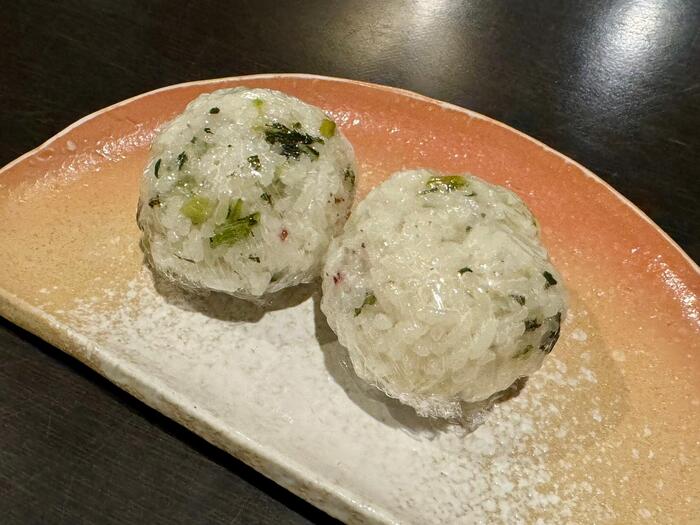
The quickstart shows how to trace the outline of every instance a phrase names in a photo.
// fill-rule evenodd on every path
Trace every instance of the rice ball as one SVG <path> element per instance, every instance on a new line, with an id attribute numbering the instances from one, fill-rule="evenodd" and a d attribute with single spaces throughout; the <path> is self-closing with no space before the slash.
<path id="1" fill-rule="evenodd" d="M 512 192 L 469 175 L 445 175 L 427 170 L 401 171 L 371 191 L 351 215 L 342 234 L 331 242 L 323 273 L 323 296 L 321 307 L 341 344 L 346 347 L 357 375 L 425 416 L 453 418 L 461 415 L 461 402 L 477 402 L 509 387 L 517 379 L 535 372 L 556 343 L 566 307 L 560 276 L 550 262 L 540 241 L 538 224 L 524 203 Z"/>
<path id="2" fill-rule="evenodd" d="M 191 287 L 221 291 L 244 297 L 258 296 L 300 283 L 311 281 L 320 274 L 324 254 L 333 235 L 339 233 L 347 217 L 354 197 L 355 165 L 353 149 L 332 120 L 320 109 L 280 92 L 264 89 L 233 88 L 203 94 L 189 104 L 184 112 L 165 125 L 153 141 L 149 160 L 142 178 L 137 222 L 143 233 L 143 244 L 153 266 L 160 272 L 180 283 Z"/>

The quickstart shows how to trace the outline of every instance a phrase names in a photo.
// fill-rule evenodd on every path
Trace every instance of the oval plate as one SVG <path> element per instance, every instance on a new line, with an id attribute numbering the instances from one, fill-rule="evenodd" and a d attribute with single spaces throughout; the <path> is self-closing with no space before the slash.
<path id="1" fill-rule="evenodd" d="M 0 255 L 0 313 L 89 365 L 122 388 L 326 511 L 350 523 L 389 523 L 564 522 L 631 523 L 647 517 L 655 522 L 689 523 L 698 517 L 700 368 L 697 266 L 646 216 L 589 171 L 540 143 L 504 125 L 470 111 L 401 90 L 352 81 L 303 75 L 262 75 L 181 84 L 138 96 L 88 116 L 0 171 Z M 468 172 L 518 192 L 541 222 L 544 241 L 570 292 L 571 313 L 554 354 L 518 395 L 483 415 L 483 424 L 470 433 L 425 423 L 399 405 L 366 391 L 336 360 L 341 351 L 318 309 L 318 293 L 302 288 L 265 311 L 223 297 L 191 298 L 153 280 L 143 265 L 135 216 L 139 178 L 154 131 L 200 93 L 237 85 L 280 89 L 331 113 L 355 147 L 361 172 L 358 178 L 360 196 L 397 169 L 414 166 Z"/>

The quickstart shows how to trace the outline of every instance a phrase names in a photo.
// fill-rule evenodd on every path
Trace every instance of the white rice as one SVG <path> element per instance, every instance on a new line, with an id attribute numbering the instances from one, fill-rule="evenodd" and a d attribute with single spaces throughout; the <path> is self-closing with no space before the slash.
<path id="1" fill-rule="evenodd" d="M 399 172 L 375 189 L 359 204 L 345 226 L 343 233 L 331 242 L 323 274 L 323 296 L 321 307 L 341 344 L 345 346 L 358 376 L 415 409 L 420 415 L 438 417 L 459 417 L 462 403 L 483 400 L 511 385 L 517 378 L 536 372 L 556 341 L 566 308 L 561 278 L 550 263 L 539 238 L 538 224 L 523 202 L 513 192 L 465 174 L 449 183 L 439 173 L 423 170 Z"/>
<path id="2" fill-rule="evenodd" d="M 339 232 L 347 217 L 354 195 L 354 154 L 350 144 L 331 120 L 319 109 L 290 96 L 273 90 L 234 88 L 202 95 L 189 104 L 185 111 L 165 126 L 152 143 L 151 156 L 142 178 L 138 222 L 144 234 L 144 245 L 155 268 L 178 282 L 197 288 L 217 290 L 242 296 L 258 296 L 313 279 L 318 276 L 331 237 Z"/>

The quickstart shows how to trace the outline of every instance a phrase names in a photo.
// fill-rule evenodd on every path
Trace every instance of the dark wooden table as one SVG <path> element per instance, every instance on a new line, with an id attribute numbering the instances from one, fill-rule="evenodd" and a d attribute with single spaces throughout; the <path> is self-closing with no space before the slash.
<path id="1" fill-rule="evenodd" d="M 406 88 L 484 113 L 528 133 L 592 169 L 641 208 L 697 260 L 700 255 L 700 2 L 693 0 L 546 1 L 542 0 L 420 1 L 278 1 L 220 2 L 109 0 L 45 2 L 4 2 L 0 19 L 0 112 L 0 165 L 9 162 L 84 115 L 115 102 L 152 89 L 189 80 L 270 72 L 305 72 L 359 79 Z M 124 393 L 82 365 L 4 320 L 0 320 L 0 522 L 5 523 L 164 523 L 322 523 L 329 517 Z"/>

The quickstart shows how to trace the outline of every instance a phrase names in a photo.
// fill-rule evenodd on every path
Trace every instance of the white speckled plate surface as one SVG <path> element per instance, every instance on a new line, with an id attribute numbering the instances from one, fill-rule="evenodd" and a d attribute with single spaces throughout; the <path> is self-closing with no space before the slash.
<path id="1" fill-rule="evenodd" d="M 270 75 L 199 82 L 167 88 L 123 102 L 84 119 L 0 171 L 0 314 L 80 359 L 128 391 L 331 514 L 351 523 L 670 523 L 698 523 L 700 474 L 699 270 L 664 233 L 604 183 L 578 165 L 524 135 L 485 117 L 404 91 L 350 81 L 300 75 Z M 567 283 L 572 309 L 555 352 L 517 395 L 481 416 L 479 427 L 470 432 L 419 420 L 409 410 L 364 388 L 341 364 L 343 353 L 318 308 L 318 290 L 312 286 L 292 291 L 264 310 L 220 295 L 194 298 L 154 280 L 143 264 L 135 218 L 139 177 L 154 130 L 200 93 L 235 84 L 281 89 L 329 111 L 355 146 L 361 171 L 358 179 L 360 197 L 391 172 L 402 167 L 431 167 L 448 171 L 469 171 L 489 181 L 506 185 L 522 196 L 542 223 L 544 241 Z"/>

